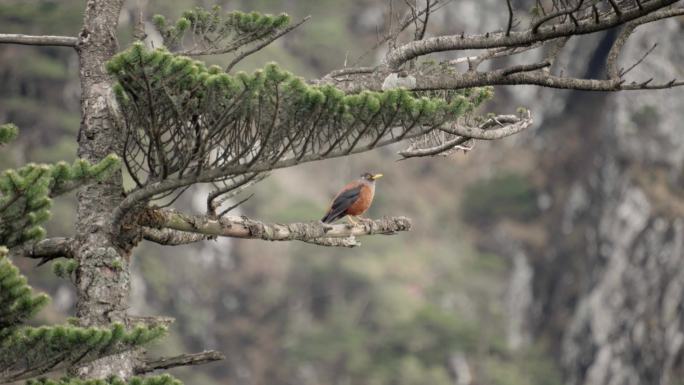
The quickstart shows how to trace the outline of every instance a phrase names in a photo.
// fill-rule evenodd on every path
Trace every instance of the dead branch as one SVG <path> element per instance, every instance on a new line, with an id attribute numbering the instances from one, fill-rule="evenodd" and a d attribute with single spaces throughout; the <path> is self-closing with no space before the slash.
<path id="1" fill-rule="evenodd" d="M 74 37 L 62 36 L 40 35 L 9 34 L 8 34 L 0 34 L 0 43 L 9 44 L 31 45 L 44 46 L 63 46 L 75 48 L 78 42 L 78 38 Z"/>
<path id="2" fill-rule="evenodd" d="M 519 32 L 511 32 L 507 37 L 505 32 L 493 32 L 476 35 L 453 35 L 430 38 L 419 41 L 410 42 L 389 53 L 387 59 L 387 65 L 392 69 L 396 69 L 408 61 L 420 56 L 432 53 L 455 50 L 481 49 L 522 46 L 566 36 L 588 34 L 612 28 L 642 17 L 675 3 L 680 0 L 654 0 L 642 5 L 642 9 L 635 7 L 626 9 L 619 14 L 613 13 L 604 16 L 597 23 L 588 18 L 580 19 L 577 24 L 555 24 L 551 26 L 542 26 L 536 32 L 531 29 Z"/>
<path id="3" fill-rule="evenodd" d="M 141 360 L 138 365 L 134 370 L 135 374 L 144 374 L 158 370 L 170 369 L 176 367 L 198 365 L 217 361 L 225 359 L 224 355 L 217 351 L 212 350 L 199 353 L 183 354 L 176 356 L 151 359 L 146 358 Z"/>
<path id="4" fill-rule="evenodd" d="M 10 252 L 13 257 L 22 257 L 42 260 L 36 265 L 38 266 L 42 265 L 52 260 L 59 258 L 73 258 L 74 254 L 74 248 L 75 240 L 71 238 L 61 237 L 56 237 L 52 238 L 48 238 L 34 243 L 27 244 L 11 249 Z"/>
<path id="5" fill-rule="evenodd" d="M 261 174 L 242 175 L 238 178 L 233 183 L 229 183 L 211 192 L 207 198 L 207 214 L 216 216 L 216 210 L 223 204 L 230 199 L 240 194 L 245 190 L 260 182 L 269 176 L 268 172 Z"/>
<path id="6" fill-rule="evenodd" d="M 471 139 L 467 137 L 456 137 L 441 144 L 433 147 L 425 148 L 410 148 L 397 153 L 402 156 L 402 160 L 415 157 L 424 157 L 433 156 L 445 153 L 465 143 Z"/>
<path id="7" fill-rule="evenodd" d="M 172 246 L 190 244 L 213 238 L 203 234 L 191 233 L 169 229 L 158 229 L 146 227 L 143 227 L 142 231 L 143 239 L 162 245 L 168 246 Z"/>
<path id="8" fill-rule="evenodd" d="M 556 18 L 568 15 L 572 15 L 574 13 L 578 12 L 582 6 L 585 0 L 579 0 L 576 7 L 570 9 L 566 8 L 554 13 L 546 15 L 546 16 L 538 20 L 532 27 L 532 32 L 537 34 L 538 29 L 544 24 L 549 21 Z"/>
<path id="9" fill-rule="evenodd" d="M 398 153 L 404 159 L 416 157 L 423 157 L 447 154 L 452 150 L 472 139 L 487 140 L 494 140 L 499 139 L 519 133 L 529 127 L 533 124 L 533 118 L 528 110 L 525 117 L 521 117 L 514 115 L 501 115 L 490 118 L 485 121 L 477 127 L 468 126 L 456 123 L 449 126 L 442 127 L 438 130 L 450 135 L 444 137 L 436 135 L 433 133 L 428 133 L 426 138 L 414 140 L 409 148 Z"/>

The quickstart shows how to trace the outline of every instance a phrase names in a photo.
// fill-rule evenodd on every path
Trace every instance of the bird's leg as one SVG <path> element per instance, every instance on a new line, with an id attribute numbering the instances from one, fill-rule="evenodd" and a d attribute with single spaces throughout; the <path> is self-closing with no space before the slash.
<path id="1" fill-rule="evenodd" d="M 354 226 L 358 225 L 358 222 L 355 221 L 351 215 L 347 215 L 347 218 L 351 225 L 352 224 Z"/>
<path id="2" fill-rule="evenodd" d="M 356 218 L 361 222 L 363 223 L 372 222 L 372 219 L 363 217 L 361 216 L 357 216 Z"/>

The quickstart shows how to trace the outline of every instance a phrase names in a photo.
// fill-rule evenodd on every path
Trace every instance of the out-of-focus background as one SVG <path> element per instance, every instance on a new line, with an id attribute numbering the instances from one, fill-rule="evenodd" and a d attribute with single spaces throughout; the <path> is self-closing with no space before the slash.
<path id="1" fill-rule="evenodd" d="M 240 209 L 246 215 L 277 222 L 319 220 L 335 190 L 364 171 L 384 172 L 369 216 L 406 215 L 413 219 L 414 230 L 396 236 L 363 238 L 361 249 L 332 249 L 301 244 L 235 240 L 210 241 L 191 247 L 163 247 L 147 244 L 135 251 L 132 313 L 176 317 L 170 336 L 152 349 L 163 356 L 212 348 L 226 353 L 226 361 L 171 372 L 189 384 L 279 385 L 558 384 L 684 384 L 684 94 L 682 90 L 609 94 L 596 94 L 525 87 L 501 87 L 485 110 L 512 114 L 520 105 L 531 109 L 537 121 L 533 130 L 494 143 L 478 143 L 470 153 L 445 158 L 397 161 L 396 148 L 385 148 L 366 154 L 280 170 L 251 190 L 256 195 Z M 248 72 L 272 60 L 298 75 L 313 79 L 362 57 L 360 64 L 378 63 L 385 51 L 370 51 L 387 24 L 388 0 L 248 0 L 129 0 L 122 15 L 120 43 L 127 46 L 140 5 L 148 18 L 157 12 L 173 18 L 191 6 L 220 4 L 226 9 L 290 14 L 295 20 L 311 14 L 311 20 L 240 66 Z M 0 50 L 0 122 L 14 122 L 22 129 L 19 142 L 0 155 L 0 166 L 74 159 L 79 121 L 79 89 L 76 53 L 66 48 L 1 45 Z M 0 0 L 0 32 L 77 35 L 82 21 L 83 0 Z M 679 19 L 640 28 L 629 43 L 623 63 L 635 62 L 654 41 L 660 45 L 641 67 L 666 79 L 684 76 L 684 23 Z M 505 2 L 497 0 L 460 0 L 450 3 L 433 16 L 428 35 L 494 31 L 506 24 Z M 52 294 L 53 303 L 41 316 L 45 322 L 63 321 L 74 309 L 72 285 L 55 277 L 48 267 L 34 269 L 32 260 L 16 260 L 34 287 Z M 572 39 L 563 61 L 566 73 L 599 77 L 614 31 L 592 37 Z M 73 197 L 57 201 L 47 230 L 51 236 L 71 234 L 75 214 Z M 179 203 L 187 210 L 202 210 L 205 194 L 194 190 Z M 523 23 L 534 0 L 514 0 Z M 226 63 L 228 58 L 214 57 L 212 63 Z"/>

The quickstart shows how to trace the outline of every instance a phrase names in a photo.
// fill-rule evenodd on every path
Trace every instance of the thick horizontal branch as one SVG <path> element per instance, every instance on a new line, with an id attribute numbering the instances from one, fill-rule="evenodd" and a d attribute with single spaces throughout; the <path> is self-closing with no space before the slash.
<path id="1" fill-rule="evenodd" d="M 33 243 L 27 244 L 11 249 L 12 256 L 17 257 L 23 257 L 37 259 L 41 259 L 37 266 L 39 266 L 49 261 L 59 258 L 73 258 L 73 247 L 75 242 L 72 238 L 58 237 L 49 238 Z"/>
<path id="2" fill-rule="evenodd" d="M 574 23 L 555 24 L 551 26 L 541 27 L 537 30 L 530 29 L 519 32 L 512 32 L 508 35 L 504 32 L 490 33 L 475 35 L 452 35 L 435 37 L 418 41 L 409 42 L 389 53 L 387 57 L 387 63 L 390 68 L 396 69 L 406 62 L 420 56 L 432 53 L 455 50 L 478 49 L 524 46 L 539 42 L 567 36 L 587 34 L 609 29 L 645 16 L 660 9 L 678 2 L 680 0 L 654 0 L 643 4 L 642 8 L 634 7 L 625 10 L 618 14 L 614 13 L 603 17 L 596 22 L 590 18 Z"/>
<path id="3" fill-rule="evenodd" d="M 454 74 L 449 72 L 425 74 L 419 71 L 407 72 L 407 76 L 414 77 L 415 85 L 410 89 L 414 91 L 422 91 L 460 89 L 485 86 L 508 85 L 533 85 L 552 88 L 581 90 L 586 91 L 623 91 L 673 88 L 684 84 L 680 81 L 670 81 L 663 83 L 651 84 L 640 82 L 627 83 L 622 79 L 585 79 L 551 75 L 549 72 L 543 71 L 520 72 L 507 74 L 510 68 L 483 72 L 476 72 L 470 71 L 460 74 Z M 382 85 L 386 76 L 390 76 L 390 72 L 379 72 L 372 75 L 362 76 L 347 83 L 341 82 L 335 85 L 349 93 L 354 93 L 363 90 L 382 90 Z M 538 67 L 544 68 L 548 63 L 539 63 Z M 528 67 L 533 68 L 535 64 Z M 511 68 L 518 69 L 518 66 Z"/>
<path id="4" fill-rule="evenodd" d="M 164 357 L 153 359 L 143 359 L 135 369 L 135 374 L 145 374 L 157 370 L 163 370 L 181 366 L 187 366 L 204 364 L 225 359 L 225 356 L 220 352 L 211 350 L 198 353 L 186 354 L 170 357 Z"/>
<path id="5" fill-rule="evenodd" d="M 329 225 L 318 222 L 294 223 L 285 224 L 267 223 L 245 217 L 225 216 L 219 219 L 213 219 L 206 216 L 184 214 L 171 210 L 148 209 L 139 217 L 139 224 L 144 226 L 161 229 L 170 229 L 207 235 L 275 241 L 290 241 L 295 240 L 329 246 L 350 246 L 346 243 L 325 241 L 325 239 L 342 238 L 380 234 L 387 235 L 410 230 L 411 224 L 410 220 L 405 217 L 384 218 L 376 220 L 365 220 L 358 224 L 354 225 L 341 224 Z"/>
<path id="6" fill-rule="evenodd" d="M 38 36 L 33 35 L 13 34 L 0 34 L 0 44 L 15 44 L 26 45 L 49 46 L 59 46 L 76 47 L 78 40 L 76 37 L 59 36 L 42 35 Z"/>
<path id="7" fill-rule="evenodd" d="M 207 235 L 174 230 L 170 229 L 158 229 L 145 227 L 142 229 L 143 235 L 143 239 L 162 245 L 169 246 L 173 246 L 189 244 L 211 239 L 213 237 Z"/>

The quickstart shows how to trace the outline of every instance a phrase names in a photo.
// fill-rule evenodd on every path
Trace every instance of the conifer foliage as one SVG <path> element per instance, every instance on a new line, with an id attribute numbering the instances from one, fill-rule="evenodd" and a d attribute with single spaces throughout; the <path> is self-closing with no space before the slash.
<path id="1" fill-rule="evenodd" d="M 29 163 L 17 169 L 6 170 L 0 173 L 0 244 L 10 248 L 20 245 L 26 242 L 38 240 L 44 236 L 45 232 L 41 225 L 50 217 L 51 198 L 65 193 L 85 184 L 104 179 L 115 169 L 120 166 L 120 161 L 117 155 L 110 155 L 100 162 L 94 165 L 85 160 L 79 159 L 70 165 L 65 162 L 59 162 L 53 165 Z M 16 126 L 12 124 L 0 125 L 0 144 L 5 145 L 17 136 L 18 130 Z"/>
<path id="2" fill-rule="evenodd" d="M 120 166 L 119 158 L 113 155 L 96 164 L 79 159 L 70 165 L 63 162 L 52 165 L 29 164 L 14 170 L 7 170 L 0 174 L 0 244 L 5 245 L 0 247 L 0 383 L 8 382 L 32 377 L 57 369 L 65 369 L 109 355 L 133 349 L 159 337 L 165 333 L 165 328 L 160 326 L 137 326 L 127 331 L 123 324 L 115 324 L 108 328 L 81 327 L 74 325 L 66 325 L 31 327 L 24 325 L 49 301 L 45 294 L 34 295 L 26 280 L 7 257 L 8 247 L 18 247 L 26 242 L 40 240 L 46 231 L 41 226 L 50 216 L 51 197 L 64 193 L 84 184 L 101 179 Z M 0 142 L 5 145 L 17 136 L 18 128 L 11 124 L 0 125 Z M 174 382 L 167 379 L 157 379 L 144 385 L 169 385 Z M 75 261 L 68 261 L 66 270 L 74 270 Z M 65 379 L 59 384 L 74 383 Z M 56 273 L 66 268 L 56 268 Z M 43 381 L 38 383 L 53 383 Z"/>
<path id="3" fill-rule="evenodd" d="M 251 74 L 242 72 L 232 75 L 215 66 L 207 67 L 201 62 L 172 53 L 165 49 L 148 50 L 140 42 L 116 56 L 106 66 L 117 81 L 115 92 L 123 113 L 125 140 L 124 161 L 138 188 L 163 180 L 171 179 L 194 178 L 194 182 L 216 182 L 249 172 L 262 172 L 303 161 L 343 155 L 375 147 L 389 141 L 420 136 L 471 111 L 491 95 L 491 88 L 453 91 L 438 97 L 428 97 L 402 89 L 379 92 L 364 91 L 358 94 L 346 94 L 330 85 L 314 86 L 272 64 Z"/>
<path id="4" fill-rule="evenodd" d="M 122 324 L 115 324 L 108 328 L 80 327 L 73 325 L 66 325 L 31 327 L 23 325 L 49 301 L 45 294 L 33 295 L 24 277 L 6 256 L 8 250 L 4 247 L 0 256 L 0 382 L 6 382 L 33 377 L 57 369 L 64 369 L 81 364 L 109 355 L 129 350 L 147 343 L 165 334 L 165 328 L 157 326 L 153 327 L 139 326 L 127 331 Z"/>
<path id="5" fill-rule="evenodd" d="M 256 12 L 246 13 L 239 11 L 224 13 L 220 7 L 216 6 L 209 10 L 199 7 L 184 12 L 180 18 L 174 23 L 169 23 L 163 15 L 154 15 L 153 22 L 156 28 L 162 36 L 165 46 L 172 50 L 181 52 L 186 55 L 215 54 L 232 52 L 251 44 L 273 37 L 289 25 L 290 19 L 288 15 L 282 14 L 275 16 Z M 192 40 L 192 46 L 188 48 L 183 48 L 187 40 Z"/>

